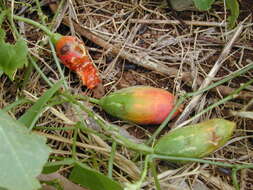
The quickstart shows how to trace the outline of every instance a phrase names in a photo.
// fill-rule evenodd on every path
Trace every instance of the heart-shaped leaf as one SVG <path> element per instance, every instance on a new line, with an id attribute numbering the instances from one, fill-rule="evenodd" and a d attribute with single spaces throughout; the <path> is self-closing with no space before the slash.
<path id="1" fill-rule="evenodd" d="M 50 152 L 50 148 L 45 145 L 46 139 L 32 133 L 29 133 L 28 129 L 23 125 L 17 121 L 12 118 L 7 114 L 0 109 L 0 148 L 1 152 L 0 157 L 0 186 L 9 190 L 34 190 L 40 188 L 40 184 L 36 178 L 41 172 L 43 167 L 47 160 Z"/>

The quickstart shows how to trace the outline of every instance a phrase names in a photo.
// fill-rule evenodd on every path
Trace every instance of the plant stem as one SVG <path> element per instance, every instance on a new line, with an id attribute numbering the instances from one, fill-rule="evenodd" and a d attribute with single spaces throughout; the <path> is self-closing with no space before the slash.
<path id="1" fill-rule="evenodd" d="M 223 167 L 234 168 L 237 170 L 244 169 L 253 169 L 253 164 L 232 164 L 220 162 L 217 161 L 207 160 L 197 158 L 179 157 L 167 155 L 161 154 L 158 153 L 160 152 L 155 152 L 155 154 L 151 154 L 150 157 L 151 160 L 156 159 L 170 160 L 175 161 L 180 161 L 197 162 L 207 164 L 215 165 Z"/>
<path id="2" fill-rule="evenodd" d="M 179 107 L 184 101 L 187 98 L 184 96 L 182 96 L 177 102 L 175 106 L 168 116 L 167 117 L 162 123 L 159 127 L 153 134 L 149 139 L 147 142 L 147 144 L 151 144 L 152 141 L 156 139 L 156 138 L 162 130 L 166 127 L 172 116 Z"/>
<path id="3" fill-rule="evenodd" d="M 77 126 L 80 124 L 78 123 L 77 123 L 76 128 L 74 130 L 74 135 L 72 141 L 73 141 L 72 148 L 72 158 L 76 160 L 78 160 L 77 154 L 76 151 L 76 144 L 78 131 L 78 127 Z"/>
<path id="4" fill-rule="evenodd" d="M 98 99 L 86 96 L 88 101 L 95 104 L 100 105 L 100 100 Z"/>
<path id="5" fill-rule="evenodd" d="M 151 159 L 150 160 L 150 155 L 147 155 L 144 162 L 144 168 L 143 168 L 140 180 L 136 183 L 136 187 L 137 185 L 136 190 L 142 189 L 141 188 L 141 186 L 146 177 L 146 176 L 148 172 L 148 163 L 149 163 Z"/>
<path id="6" fill-rule="evenodd" d="M 95 104 L 100 105 L 100 100 L 95 98 L 90 97 L 81 95 L 73 95 L 73 97 L 78 99 L 90 102 Z"/>
<path id="7" fill-rule="evenodd" d="M 27 18 L 22 17 L 15 15 L 13 15 L 13 19 L 18 20 L 24 22 L 28 24 L 30 24 L 40 29 L 44 32 L 50 37 L 53 37 L 55 33 L 51 32 L 47 27 L 37 22 Z"/>
<path id="8" fill-rule="evenodd" d="M 232 176 L 233 186 L 234 186 L 236 190 L 240 190 L 240 186 L 237 179 L 237 173 L 238 169 L 237 168 L 233 168 L 232 171 Z"/>
<path id="9" fill-rule="evenodd" d="M 176 127 L 179 128 L 187 124 L 197 118 L 203 114 L 216 107 L 234 98 L 235 98 L 236 95 L 240 93 L 239 92 L 248 86 L 252 83 L 253 83 L 253 79 L 251 79 L 251 80 L 244 84 L 240 87 L 235 90 L 229 95 L 217 102 L 208 107 L 190 119 L 182 123 L 178 126 Z"/>
<path id="10" fill-rule="evenodd" d="M 154 161 L 151 161 L 150 164 L 151 169 L 155 184 L 156 188 L 156 190 L 161 190 L 161 188 L 157 175 L 157 173 Z"/>
<path id="11" fill-rule="evenodd" d="M 60 65 L 61 65 L 59 62 L 58 57 L 57 57 L 55 49 L 53 43 L 52 44 L 51 40 L 49 40 L 50 47 L 53 55 L 54 60 L 56 64 L 58 70 L 60 74 L 61 78 L 63 81 L 64 86 L 65 90 L 69 88 L 68 87 L 66 80 L 64 76 L 64 74 Z"/>
<path id="12" fill-rule="evenodd" d="M 41 76 L 50 87 L 54 86 L 53 85 L 50 81 L 42 71 L 36 63 L 33 58 L 29 53 L 28 56 L 28 57 L 30 60 L 35 69 Z"/>
<path id="13" fill-rule="evenodd" d="M 13 35 L 15 40 L 20 39 L 21 36 L 20 35 L 18 31 L 17 32 L 17 28 L 16 28 L 14 23 L 12 13 L 10 16 L 8 13 L 8 17 L 10 24 L 12 31 L 13 29 L 13 34 L 15 35 Z"/>
<path id="14" fill-rule="evenodd" d="M 112 146 L 111 151 L 108 167 L 108 177 L 112 179 L 112 175 L 113 171 L 112 173 L 113 168 L 113 164 L 116 151 L 117 144 L 114 140 Z"/>
<path id="15" fill-rule="evenodd" d="M 41 21 L 43 25 L 46 25 L 45 20 L 46 16 L 43 14 L 40 4 L 39 0 L 35 0 L 37 8 L 37 12 Z"/>
<path id="16" fill-rule="evenodd" d="M 240 70 L 231 74 L 225 78 L 208 86 L 207 87 L 202 89 L 195 92 L 187 93 L 186 96 L 189 97 L 198 95 L 206 91 L 216 87 L 230 80 L 247 72 L 248 71 L 252 70 L 253 68 L 253 63 L 248 64 L 247 66 Z"/>

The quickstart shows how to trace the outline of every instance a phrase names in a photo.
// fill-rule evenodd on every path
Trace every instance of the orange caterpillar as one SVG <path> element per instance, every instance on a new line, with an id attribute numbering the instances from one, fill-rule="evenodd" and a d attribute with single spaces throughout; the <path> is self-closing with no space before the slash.
<path id="1" fill-rule="evenodd" d="M 87 86 L 87 88 L 92 89 L 98 85 L 101 81 L 98 72 L 96 68 L 87 54 L 85 47 L 82 41 L 77 38 L 73 36 L 62 36 L 55 43 L 57 55 L 65 66 L 72 70 L 76 72 L 82 81 L 85 86 Z"/>

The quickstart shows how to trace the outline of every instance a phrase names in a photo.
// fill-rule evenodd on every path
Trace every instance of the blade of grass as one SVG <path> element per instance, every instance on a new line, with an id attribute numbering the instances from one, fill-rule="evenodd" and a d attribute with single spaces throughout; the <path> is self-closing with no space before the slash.
<path id="1" fill-rule="evenodd" d="M 53 85 L 43 72 L 36 63 L 33 57 L 29 54 L 28 53 L 28 57 L 30 61 L 34 67 L 35 69 L 41 76 L 50 87 L 54 86 Z"/>
<path id="2" fill-rule="evenodd" d="M 112 146 L 111 151 L 108 167 L 108 177 L 112 179 L 112 175 L 113 171 L 112 173 L 113 167 L 113 163 L 115 155 L 117 144 L 114 140 Z"/>
<path id="3" fill-rule="evenodd" d="M 2 109 L 3 111 L 7 112 L 16 107 L 23 104 L 31 102 L 30 100 L 24 98 L 20 98 L 22 99 L 19 99 L 12 103 Z"/>
<path id="4" fill-rule="evenodd" d="M 78 160 L 77 154 L 76 151 L 76 145 L 77 139 L 78 129 L 79 123 L 77 123 L 76 127 L 74 129 L 73 143 L 72 146 L 72 158 L 76 160 Z"/>
<path id="5" fill-rule="evenodd" d="M 38 118 L 42 112 L 43 109 L 45 108 L 46 104 L 51 98 L 60 88 L 62 85 L 63 81 L 61 80 L 55 84 L 42 96 L 40 98 L 34 105 L 19 118 L 19 121 L 29 128 L 29 130 L 31 130 L 36 122 Z"/>

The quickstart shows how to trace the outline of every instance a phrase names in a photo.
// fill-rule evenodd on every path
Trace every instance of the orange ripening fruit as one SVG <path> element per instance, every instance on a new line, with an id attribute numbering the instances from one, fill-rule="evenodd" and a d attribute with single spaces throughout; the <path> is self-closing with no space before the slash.
<path id="1" fill-rule="evenodd" d="M 65 66 L 72 70 L 76 72 L 82 81 L 84 85 L 91 89 L 97 86 L 101 81 L 97 70 L 93 63 L 89 57 L 82 41 L 81 41 L 77 38 L 73 36 L 61 36 L 55 43 L 57 55 Z"/>
<path id="2" fill-rule="evenodd" d="M 176 99 L 175 99 L 174 95 L 167 91 L 163 89 L 146 86 L 135 86 L 123 89 L 122 89 L 102 98 L 100 102 L 101 107 L 108 113 L 118 118 L 129 121 L 139 124 L 159 124 L 163 122 L 172 110 L 174 107 Z M 181 111 L 177 110 L 172 117 L 174 117 Z"/>

